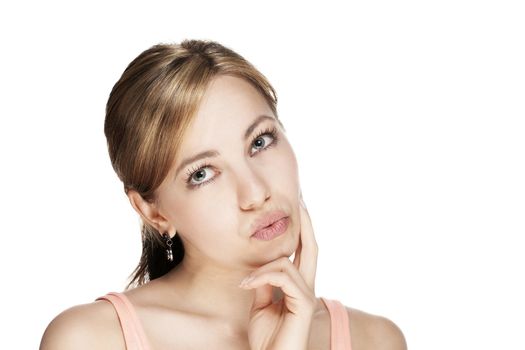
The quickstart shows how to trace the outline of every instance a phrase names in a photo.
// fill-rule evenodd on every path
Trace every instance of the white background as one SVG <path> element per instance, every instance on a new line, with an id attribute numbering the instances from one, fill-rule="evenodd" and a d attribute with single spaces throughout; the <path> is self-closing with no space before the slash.
<path id="1" fill-rule="evenodd" d="M 320 249 L 315 294 L 342 301 L 346 305 L 390 318 L 403 330 L 410 349 L 525 349 L 524 263 L 525 203 L 525 13 L 520 1 L 366 1 L 346 3 L 325 1 L 311 4 L 267 1 L 256 3 L 226 1 L 110 2 L 99 4 L 47 1 L 0 5 L 1 171 L 1 264 L 3 271 L 0 318 L 2 329 L 0 349 L 36 349 L 46 325 L 62 310 L 76 304 L 87 303 L 110 291 L 121 291 L 140 255 L 139 221 L 111 167 L 103 133 L 104 108 L 111 88 L 130 61 L 153 44 L 192 38 L 216 40 L 240 53 L 264 73 L 277 90 L 280 114 L 299 161 L 301 183 Z"/>

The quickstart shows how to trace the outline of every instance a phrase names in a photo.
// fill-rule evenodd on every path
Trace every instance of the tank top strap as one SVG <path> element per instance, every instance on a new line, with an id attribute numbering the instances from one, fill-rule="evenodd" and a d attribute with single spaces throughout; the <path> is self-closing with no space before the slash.
<path id="1" fill-rule="evenodd" d="M 331 325 L 331 350 L 351 350 L 351 337 L 349 327 L 349 319 L 348 315 L 347 310 L 343 304 L 339 301 L 325 298 L 321 297 L 322 300 L 326 305 L 330 315 Z"/>
<path id="2" fill-rule="evenodd" d="M 150 350 L 143 328 L 133 306 L 127 297 L 122 293 L 110 292 L 105 295 L 97 298 L 96 300 L 107 300 L 112 304 L 118 316 L 122 330 L 127 350 Z"/>

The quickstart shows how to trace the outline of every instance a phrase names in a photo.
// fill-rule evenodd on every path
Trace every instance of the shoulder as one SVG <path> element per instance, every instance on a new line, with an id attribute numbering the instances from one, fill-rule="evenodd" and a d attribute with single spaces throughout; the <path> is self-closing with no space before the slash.
<path id="1" fill-rule="evenodd" d="M 77 305 L 63 311 L 52 320 L 47 327 L 43 335 L 40 346 L 40 350 L 85 349 L 125 349 L 125 344 L 117 314 L 112 306 L 108 301 L 100 300 L 92 303 Z"/>
<path id="2" fill-rule="evenodd" d="M 352 343 L 355 349 L 395 350 L 406 350 L 407 346 L 405 338 L 400 328 L 392 321 L 386 317 L 375 315 L 356 309 L 345 306 L 348 313 L 350 326 L 350 331 L 352 339 Z"/>

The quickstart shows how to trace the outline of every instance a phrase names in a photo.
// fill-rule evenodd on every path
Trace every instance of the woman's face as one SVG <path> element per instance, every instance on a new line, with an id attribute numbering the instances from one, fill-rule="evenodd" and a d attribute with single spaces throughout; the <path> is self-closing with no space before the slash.
<path id="1" fill-rule="evenodd" d="M 295 155 L 282 129 L 262 95 L 251 84 L 240 78 L 222 75 L 213 80 L 207 90 L 193 122 L 184 138 L 179 155 L 165 180 L 157 191 L 159 211 L 169 223 L 169 231 L 172 235 L 176 230 L 183 242 L 186 256 L 206 264 L 211 263 L 229 268 L 254 267 L 283 256 L 290 256 L 296 250 L 299 240 L 299 195 L 298 170 Z M 258 240 L 251 237 L 253 222 L 262 215 L 275 210 L 283 210 L 289 217 L 289 226 L 284 234 L 269 241 Z M 189 162 L 185 161 L 207 150 L 216 151 L 217 155 Z"/>

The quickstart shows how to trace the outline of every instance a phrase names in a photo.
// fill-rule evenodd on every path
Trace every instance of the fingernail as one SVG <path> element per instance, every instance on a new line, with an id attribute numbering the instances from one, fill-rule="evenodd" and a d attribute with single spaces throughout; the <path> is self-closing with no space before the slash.
<path id="1" fill-rule="evenodd" d="M 246 285 L 250 282 L 256 277 L 253 276 L 249 276 L 244 279 L 243 279 L 239 285 L 240 286 Z"/>

